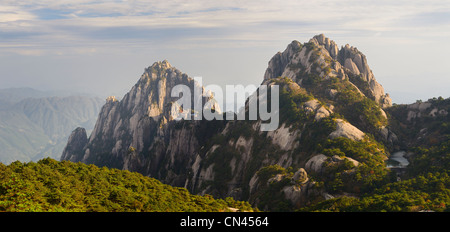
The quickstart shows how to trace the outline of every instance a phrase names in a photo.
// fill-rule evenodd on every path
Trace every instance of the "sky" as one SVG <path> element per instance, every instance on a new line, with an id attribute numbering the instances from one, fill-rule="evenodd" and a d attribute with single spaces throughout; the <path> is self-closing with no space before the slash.
<path id="1" fill-rule="evenodd" d="M 419 99 L 424 100 L 434 97 L 450 98 L 450 54 L 450 0 L 369 1 L 361 0 L 331 0 L 239 1 L 235 0 L 223 1 L 202 0 L 188 1 L 153 1 L 131 0 L 127 1 L 69 0 L 40 0 L 26 1 L 0 0 L 0 88 L 29 87 L 41 90 L 52 90 L 89 93 L 104 97 L 115 94 L 119 99 L 136 83 L 146 68 L 157 61 L 167 60 L 176 68 L 192 77 L 202 77 L 203 85 L 260 85 L 269 61 L 278 51 L 283 51 L 291 41 L 307 42 L 314 36 L 322 33 L 340 46 L 350 44 L 365 54 L 376 79 L 397 104 L 412 103 Z"/>

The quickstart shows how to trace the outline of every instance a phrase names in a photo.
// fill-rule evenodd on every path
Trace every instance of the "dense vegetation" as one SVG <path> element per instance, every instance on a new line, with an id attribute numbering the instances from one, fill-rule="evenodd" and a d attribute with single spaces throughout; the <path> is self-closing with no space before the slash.
<path id="1" fill-rule="evenodd" d="M 292 204 L 289 200 L 285 199 L 282 189 L 286 186 L 291 184 L 291 179 L 294 174 L 292 166 L 286 169 L 278 165 L 270 165 L 260 169 L 257 173 L 259 179 L 261 183 L 268 183 L 262 186 L 260 190 L 253 196 L 254 199 L 258 199 L 258 207 L 262 207 L 269 209 L 276 212 L 291 211 L 294 206 Z M 268 181 L 272 178 L 277 175 L 281 175 L 280 181 Z"/>
<path id="2" fill-rule="evenodd" d="M 424 210 L 430 210 L 440 212 L 445 211 L 449 211 L 448 206 L 450 203 L 450 178 L 448 174 L 436 172 L 417 176 L 417 177 L 401 181 L 387 184 L 375 190 L 374 192 L 365 194 L 358 198 L 345 196 L 331 199 L 319 203 L 313 206 L 301 209 L 301 211 L 323 211 L 346 212 L 378 212 L 382 211 L 389 212 L 414 212 Z"/>
<path id="3" fill-rule="evenodd" d="M 295 127 L 299 127 L 304 123 L 307 118 L 306 113 L 297 106 L 299 106 L 308 101 L 313 99 L 313 97 L 307 93 L 304 89 L 300 88 L 295 88 L 295 85 L 292 85 L 293 81 L 287 78 L 281 78 L 274 79 L 273 82 L 278 85 L 281 86 L 279 98 L 279 105 L 281 114 L 280 115 L 280 122 L 284 122 L 288 124 L 294 124 Z"/>
<path id="4" fill-rule="evenodd" d="M 425 102 L 418 100 L 415 104 L 407 105 L 395 105 L 386 110 L 389 115 L 390 115 L 389 126 L 397 135 L 403 139 L 400 141 L 400 146 L 404 147 L 403 149 L 410 147 L 427 147 L 434 146 L 444 141 L 448 141 L 448 135 L 450 135 L 450 108 L 450 98 L 445 99 L 441 97 L 437 98 L 432 98 Z M 422 104 L 429 106 L 423 110 L 413 109 L 413 105 L 417 106 Z"/>
<path id="5" fill-rule="evenodd" d="M 346 160 L 339 165 L 331 164 L 326 164 L 327 168 L 326 169 L 327 171 L 319 180 L 324 182 L 327 190 L 331 193 L 335 193 L 346 192 L 358 194 L 370 192 L 376 188 L 390 181 L 390 176 L 388 170 L 385 166 L 384 159 L 386 158 L 383 146 L 377 143 L 372 140 L 366 139 L 362 141 L 355 141 L 345 138 L 337 138 L 332 140 L 327 140 L 322 151 L 322 153 L 330 157 L 334 156 L 345 157 L 349 157 L 359 161 L 359 165 L 356 167 L 350 162 Z"/>
<path id="6" fill-rule="evenodd" d="M 431 172 L 433 173 L 438 172 L 450 174 L 450 136 L 447 136 L 447 140 L 439 144 L 434 146 L 428 147 L 421 146 L 413 149 L 415 155 L 411 162 L 412 163 L 410 168 L 408 168 L 408 172 L 409 176 L 422 175 Z"/>
<path id="7" fill-rule="evenodd" d="M 163 184 L 155 179 L 143 176 L 137 173 L 116 169 L 100 168 L 96 166 L 66 161 L 60 162 L 47 158 L 37 162 L 23 163 L 16 161 L 7 166 L 0 163 L 0 211 L 55 211 L 59 212 L 72 211 L 92 212 L 131 211 L 168 211 L 172 212 L 187 211 L 229 211 L 230 207 L 245 211 L 253 210 L 248 203 L 236 201 L 231 198 L 221 199 L 214 199 L 210 196 L 191 195 L 186 189 L 173 187 Z"/>

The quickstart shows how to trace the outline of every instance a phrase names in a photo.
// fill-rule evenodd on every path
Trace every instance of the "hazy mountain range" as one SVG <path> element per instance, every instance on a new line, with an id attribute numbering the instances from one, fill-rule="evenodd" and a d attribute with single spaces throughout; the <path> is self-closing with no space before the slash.
<path id="1" fill-rule="evenodd" d="M 63 93 L 41 91 L 29 88 L 0 89 L 0 148 L 0 162 L 5 163 L 9 163 L 16 160 L 23 161 L 38 160 L 45 157 L 59 158 L 67 140 L 67 139 L 74 127 L 81 126 L 85 127 L 89 130 L 93 129 L 100 107 L 105 101 L 97 97 L 79 96 L 69 96 Z"/>

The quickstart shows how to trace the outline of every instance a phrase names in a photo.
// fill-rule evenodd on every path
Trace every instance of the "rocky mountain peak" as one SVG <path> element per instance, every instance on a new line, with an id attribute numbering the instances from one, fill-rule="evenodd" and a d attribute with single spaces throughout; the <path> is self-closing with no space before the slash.
<path id="1" fill-rule="evenodd" d="M 166 60 L 162 61 L 155 62 L 150 66 L 146 68 L 145 69 L 143 74 L 142 75 L 140 81 L 145 80 L 149 78 L 153 80 L 165 78 L 171 78 L 178 75 L 182 75 L 182 73 L 174 67 Z"/>
<path id="2" fill-rule="evenodd" d="M 303 44 L 297 41 L 291 42 L 283 52 L 278 52 L 270 61 L 264 77 L 264 81 L 280 77 L 287 77 L 295 81 L 301 86 L 303 80 L 311 75 L 316 75 L 323 79 L 333 78 L 348 79 L 358 88 L 363 88 L 357 85 L 362 83 L 357 80 L 349 78 L 349 74 L 353 77 L 357 77 L 367 84 L 367 91 L 360 89 L 360 92 L 365 94 L 370 98 L 374 100 L 382 107 L 387 107 L 392 105 L 392 101 L 389 96 L 384 91 L 383 87 L 376 80 L 369 66 L 365 55 L 356 48 L 347 44 L 339 49 L 337 43 L 321 34 L 313 37 L 308 42 Z"/>
<path id="3" fill-rule="evenodd" d="M 189 88 L 191 95 L 191 109 L 197 104 L 204 106 L 212 97 L 205 92 L 203 87 L 192 78 L 170 65 L 169 61 L 165 60 L 154 63 L 146 69 L 138 81 L 120 101 L 110 96 L 100 111 L 95 127 L 88 140 L 82 130 L 78 129 L 73 132 L 67 146 L 62 155 L 63 160 L 67 159 L 72 161 L 90 163 L 137 171 L 165 179 L 169 182 L 178 184 L 178 180 L 173 180 L 174 176 L 166 175 L 167 170 L 172 170 L 179 155 L 191 159 L 200 143 L 196 136 L 207 134 L 206 132 L 197 132 L 195 125 L 199 122 L 194 120 L 186 121 L 187 127 L 183 126 L 183 121 L 177 122 L 174 113 L 193 113 L 184 106 L 177 105 L 177 101 L 181 96 L 172 97 L 172 91 L 178 84 Z M 216 111 L 220 111 L 220 107 L 214 104 Z"/>
<path id="4" fill-rule="evenodd" d="M 337 57 L 339 50 L 337 44 L 332 40 L 331 40 L 323 35 L 325 34 L 321 34 L 313 37 L 309 42 L 311 43 L 315 43 L 322 46 L 328 51 L 330 56 L 334 59 L 337 59 Z"/>
<path id="5" fill-rule="evenodd" d="M 158 61 L 153 63 L 149 68 L 157 70 L 164 70 L 172 68 L 172 65 L 166 60 L 162 60 L 164 61 Z"/>
<path id="6" fill-rule="evenodd" d="M 152 64 L 148 69 L 151 72 L 157 72 L 157 71 L 161 72 L 172 68 L 172 65 L 166 60 L 162 60 L 164 61 L 159 61 Z"/>

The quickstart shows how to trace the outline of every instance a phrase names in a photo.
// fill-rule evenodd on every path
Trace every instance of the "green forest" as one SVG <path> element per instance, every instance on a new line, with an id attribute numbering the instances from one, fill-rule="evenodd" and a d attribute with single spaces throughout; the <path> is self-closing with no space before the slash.
<path id="1" fill-rule="evenodd" d="M 236 201 L 231 198 L 221 199 L 215 199 L 208 195 L 202 196 L 190 194 L 185 188 L 178 188 L 163 184 L 154 178 L 146 177 L 138 173 L 86 164 L 67 161 L 57 161 L 50 158 L 46 158 L 36 162 L 22 163 L 18 161 L 14 162 L 7 166 L 0 162 L 0 211 L 7 212 L 132 212 L 215 212 L 240 211 L 258 211 L 245 202 Z"/>

